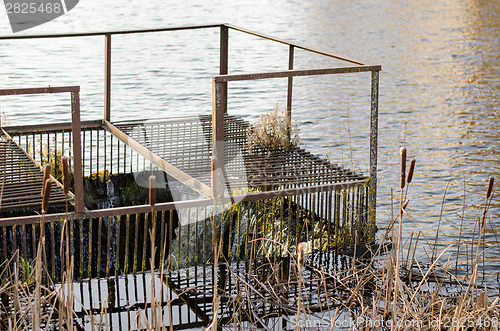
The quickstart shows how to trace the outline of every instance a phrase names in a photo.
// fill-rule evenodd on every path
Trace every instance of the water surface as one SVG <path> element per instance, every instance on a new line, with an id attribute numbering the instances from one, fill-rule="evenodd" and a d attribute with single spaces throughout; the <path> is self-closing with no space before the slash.
<path id="1" fill-rule="evenodd" d="M 439 243 L 442 248 L 462 237 L 470 240 L 475 222 L 486 202 L 485 194 L 488 177 L 494 174 L 500 182 L 500 2 L 483 0 L 411 1 L 352 1 L 330 0 L 313 2 L 284 0 L 231 1 L 230 5 L 224 1 L 121 1 L 105 2 L 86 0 L 60 19 L 27 31 L 31 33 L 95 31 L 227 22 L 291 40 L 367 63 L 382 65 L 380 93 L 378 219 L 381 228 L 389 222 L 391 213 L 391 187 L 398 198 L 399 147 L 406 144 L 409 156 L 417 158 L 417 170 L 408 192 L 410 202 L 404 222 L 405 237 L 419 231 L 432 242 L 440 225 Z M 113 84 L 112 119 L 116 120 L 143 117 L 151 118 L 211 113 L 211 76 L 218 73 L 218 30 L 193 31 L 113 37 Z M 366 172 L 368 166 L 369 100 L 370 74 L 357 74 L 348 76 L 322 77 L 302 77 L 294 80 L 294 118 L 301 130 L 302 144 L 309 149 L 349 168 Z M 100 37 L 74 39 L 3 41 L 0 48 L 0 87 L 5 88 L 54 85 L 82 85 L 82 119 L 101 119 L 103 111 L 104 40 Z M 231 31 L 229 68 L 231 73 L 287 69 L 287 47 Z M 278 103 L 286 103 L 286 80 L 261 81 L 230 84 L 229 111 L 252 120 Z M 69 100 L 57 95 L 0 99 L 0 109 L 10 117 L 12 125 L 69 120 Z M 500 193 L 494 192 L 487 220 L 488 270 L 495 283 L 500 263 L 498 241 L 500 226 Z M 339 65 L 338 61 L 296 51 L 295 68 L 325 67 Z M 7 17 L 0 17 L 0 35 L 10 34 Z M 462 255 L 461 266 L 471 262 Z"/>

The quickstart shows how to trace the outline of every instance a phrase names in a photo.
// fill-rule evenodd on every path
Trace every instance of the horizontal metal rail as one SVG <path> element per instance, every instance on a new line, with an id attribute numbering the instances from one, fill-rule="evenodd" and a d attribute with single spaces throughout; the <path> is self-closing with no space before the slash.
<path id="1" fill-rule="evenodd" d="M 321 75 L 338 74 L 355 73 L 364 72 L 381 71 L 381 65 L 374 65 L 372 66 L 361 66 L 351 67 L 333 68 L 317 69 L 297 70 L 293 70 L 270 72 L 254 73 L 230 75 L 224 75 L 214 76 L 213 80 L 217 83 L 233 81 L 254 80 L 261 79 L 278 78 L 302 76 L 312 76 Z"/>
<path id="2" fill-rule="evenodd" d="M 332 191 L 339 191 L 365 185 L 367 181 L 361 180 L 347 182 L 327 184 L 297 188 L 290 188 L 286 189 L 236 195 L 222 199 L 205 198 L 185 201 L 158 203 L 153 206 L 147 205 L 139 205 L 87 211 L 85 218 L 96 218 L 118 216 L 141 213 L 147 213 L 153 211 L 170 211 L 191 208 L 212 206 L 216 204 L 227 204 L 233 201 L 244 202 L 256 201 L 279 197 L 285 197 L 297 195 L 327 192 Z M 33 215 L 29 216 L 4 218 L 0 220 L 0 226 L 6 226 L 35 224 L 40 223 L 41 215 Z M 73 213 L 58 213 L 56 214 L 49 214 L 45 215 L 45 222 L 50 222 L 59 221 L 62 219 L 67 219 L 71 220 L 80 219 L 82 215 L 76 215 Z"/>
<path id="3" fill-rule="evenodd" d="M 47 86 L 49 87 L 44 87 L 22 88 L 16 88 L 0 89 L 0 95 L 16 95 L 37 94 L 63 93 L 66 92 L 80 92 L 80 86 L 59 86 L 55 87 Z"/>
<path id="4" fill-rule="evenodd" d="M 158 28 L 146 29 L 124 30 L 116 30 L 96 32 L 77 33 L 55 34 L 24 35 L 0 36 L 0 40 L 27 39 L 56 38 L 81 37 L 103 36 L 106 35 L 116 35 L 137 34 L 144 33 L 165 32 L 169 31 L 192 30 L 210 28 L 215 28 L 223 26 L 225 24 L 209 24 L 205 25 L 179 26 L 172 27 Z"/>
<path id="5" fill-rule="evenodd" d="M 32 39 L 47 38 L 87 37 L 111 35 L 121 35 L 146 33 L 163 32 L 174 31 L 191 30 L 224 27 L 247 34 L 259 37 L 268 40 L 291 46 L 311 52 L 355 64 L 363 65 L 363 63 L 316 49 L 288 40 L 271 36 L 237 26 L 232 24 L 224 23 L 220 23 L 216 24 L 197 25 L 187 26 L 180 26 L 160 28 L 146 29 L 100 31 L 100 32 L 75 33 L 57 34 L 22 35 L 6 36 L 0 36 L 0 40 Z"/>
<path id="6" fill-rule="evenodd" d="M 56 132 L 69 131 L 72 129 L 70 121 L 65 123 L 41 124 L 30 125 L 14 126 L 4 126 L 3 128 L 12 135 L 27 134 L 27 133 L 32 134 L 51 132 Z M 81 121 L 81 129 L 93 129 L 102 128 L 102 120 L 93 120 L 91 121 Z"/>

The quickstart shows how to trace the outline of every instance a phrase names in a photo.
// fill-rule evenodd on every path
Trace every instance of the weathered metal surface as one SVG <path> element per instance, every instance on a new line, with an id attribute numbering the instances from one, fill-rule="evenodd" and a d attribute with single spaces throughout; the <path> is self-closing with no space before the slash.
<path id="1" fill-rule="evenodd" d="M 3 128 L 12 135 L 25 134 L 32 134 L 52 132 L 53 133 L 57 132 L 70 131 L 71 129 L 71 121 L 66 123 L 40 124 L 31 125 L 15 126 L 8 126 Z M 81 129 L 102 128 L 102 120 L 94 120 L 92 121 L 81 121 Z"/>
<path id="2" fill-rule="evenodd" d="M 110 132 L 121 141 L 135 150 L 141 155 L 167 173 L 181 182 L 206 196 L 211 196 L 211 190 L 209 187 L 168 162 L 154 153 L 154 150 L 149 149 L 121 131 L 121 130 L 109 122 L 104 120 L 103 123 L 104 128 Z"/>
<path id="3" fill-rule="evenodd" d="M 220 35 L 220 67 L 219 71 L 220 75 L 224 75 L 228 74 L 228 63 L 229 41 L 229 32 L 227 26 L 221 26 Z M 222 105 L 221 106 L 227 114 L 227 83 L 221 85 L 220 94 L 221 101 Z"/>
<path id="4" fill-rule="evenodd" d="M 80 88 L 79 86 L 66 86 L 52 87 L 45 87 L 23 88 L 18 88 L 0 89 L 0 96 L 5 95 L 13 95 L 34 94 L 57 93 L 70 92 L 79 92 Z"/>
<path id="5" fill-rule="evenodd" d="M 213 96 L 212 101 L 213 101 L 212 124 L 212 154 L 211 177 L 212 188 L 214 197 L 219 198 L 223 197 L 224 193 L 224 154 L 225 137 L 224 114 L 227 112 L 224 106 L 227 105 L 227 84 L 218 83 L 213 80 Z"/>
<path id="6" fill-rule="evenodd" d="M 112 31 L 96 32 L 77 33 L 55 34 L 24 35 L 14 35 L 0 36 L 0 40 L 21 39 L 36 39 L 57 38 L 80 37 L 102 36 L 105 35 L 119 35 L 132 34 L 147 33 L 162 32 L 173 31 L 190 30 L 210 28 L 216 28 L 226 25 L 224 24 L 212 24 L 208 25 L 197 25 L 181 26 L 161 28 L 147 29 L 123 30 Z"/>
<path id="7" fill-rule="evenodd" d="M 105 71 L 104 82 L 105 86 L 104 97 L 104 119 L 110 122 L 111 118 L 111 77 L 112 51 L 111 34 L 105 34 Z"/>
<path id="8" fill-rule="evenodd" d="M 228 24 L 214 24 L 212 25 L 202 25 L 121 31 L 112 31 L 89 33 L 51 34 L 32 36 L 5 36 L 0 39 L 56 38 L 65 37 L 105 36 L 105 85 L 104 120 L 111 121 L 111 36 L 121 34 L 145 33 L 212 28 L 220 28 L 220 65 L 219 76 L 213 77 L 213 120 L 212 155 L 214 168 L 212 182 L 212 194 L 220 195 L 224 191 L 222 177 L 228 176 L 225 164 L 225 157 L 219 157 L 227 147 L 223 132 L 221 133 L 219 128 L 223 120 L 218 112 L 227 113 L 227 83 L 230 81 L 288 77 L 287 106 L 287 121 L 291 122 L 291 113 L 293 76 L 304 76 L 364 72 L 368 71 L 377 72 L 381 70 L 381 66 L 367 66 L 360 62 L 326 52 L 321 51 L 289 41 Z M 229 37 L 228 33 L 230 29 L 259 37 L 265 39 L 284 44 L 289 46 L 289 71 L 254 73 L 235 75 L 228 75 L 228 55 Z M 301 49 L 356 65 L 351 67 L 301 70 L 293 70 L 293 60 L 295 48 Z M 374 183 L 377 179 L 373 175 L 373 143 L 370 148 L 371 166 L 371 173 Z M 40 93 L 50 93 L 57 92 L 56 88 L 50 88 L 51 90 L 40 90 Z M 372 92 L 372 116 L 373 114 L 374 99 Z M 375 198 L 371 204 L 375 209 Z M 373 126 L 370 135 L 373 136 Z M 378 101 L 375 102 L 378 108 Z"/>
<path id="9" fill-rule="evenodd" d="M 291 128 L 292 106 L 292 97 L 293 81 L 293 77 L 288 77 L 287 96 L 286 118 L 287 123 L 290 128 Z M 289 61 L 288 70 L 293 70 L 294 62 L 294 46 L 290 44 L 289 49 Z"/>
<path id="10" fill-rule="evenodd" d="M 77 213 L 83 213 L 85 209 L 83 177 L 82 149 L 81 136 L 80 107 L 79 88 L 78 91 L 71 91 L 71 107 L 72 125 L 73 159 L 73 167 L 75 203 L 75 208 Z"/>
<path id="11" fill-rule="evenodd" d="M 168 161 L 171 165 L 208 186 L 212 181 L 211 158 L 215 149 L 215 162 L 222 160 L 224 162 L 223 171 L 214 174 L 220 176 L 219 187 L 219 192 L 229 187 L 234 190 L 243 189 L 250 187 L 266 190 L 284 189 L 363 180 L 364 176 L 342 168 L 330 163 L 299 148 L 269 152 L 257 149 L 252 154 L 248 153 L 246 132 L 249 124 L 238 117 L 225 115 L 220 111 L 215 126 L 211 116 L 203 116 L 172 120 L 116 123 L 116 127 L 138 143 L 162 159 Z M 220 169 L 220 163 L 216 163 Z"/>
<path id="12" fill-rule="evenodd" d="M 274 78 L 279 78 L 301 76 L 327 75 L 330 74 L 341 74 L 365 72 L 378 71 L 382 70 L 380 65 L 367 66 L 342 67 L 318 69 L 296 70 L 281 71 L 275 72 L 267 72 L 243 74 L 230 75 L 216 76 L 213 79 L 217 82 L 223 82 L 247 80 L 252 80 Z"/>
<path id="13" fill-rule="evenodd" d="M 369 202 L 369 224 L 371 233 L 374 239 L 375 234 L 376 220 L 377 174 L 377 161 L 378 139 L 378 107 L 379 85 L 379 70 L 372 71 L 371 88 L 371 104 L 370 137 L 370 179 Z"/>
<path id="14" fill-rule="evenodd" d="M 42 200 L 41 189 L 42 191 L 44 174 L 42 168 L 21 149 L 5 132 L 0 131 L 0 212 L 5 213 L 14 210 L 21 210 L 28 208 L 40 211 Z M 60 186 L 53 186 L 50 201 L 50 205 L 64 205 L 67 199 L 71 201 L 71 197 L 66 198 Z M 54 181 L 56 179 L 51 177 Z"/>

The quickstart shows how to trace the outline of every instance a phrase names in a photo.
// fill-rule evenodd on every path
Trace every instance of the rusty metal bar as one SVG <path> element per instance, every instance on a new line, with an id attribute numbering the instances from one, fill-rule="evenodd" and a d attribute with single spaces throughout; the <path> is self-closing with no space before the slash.
<path id="1" fill-rule="evenodd" d="M 224 88 L 222 83 L 217 82 L 213 78 L 212 89 L 213 93 L 212 100 L 213 107 L 212 114 L 212 168 L 211 174 L 212 180 L 211 179 L 213 196 L 217 198 L 222 198 L 224 194 L 224 178 L 223 174 L 224 162 L 224 140 L 225 136 L 224 129 L 224 107 L 223 92 L 221 92 Z"/>
<path id="2" fill-rule="evenodd" d="M 56 93 L 71 92 L 78 92 L 81 88 L 78 86 L 63 86 L 53 87 L 49 86 L 47 87 L 24 88 L 4 89 L 0 89 L 0 96 L 5 95 L 15 95 L 36 94 Z"/>
<path id="3" fill-rule="evenodd" d="M 71 92 L 71 102 L 72 124 L 73 160 L 75 199 L 75 210 L 77 214 L 82 214 L 85 210 L 84 192 L 83 179 L 82 149 L 81 138 L 80 108 L 79 91 Z"/>
<path id="4" fill-rule="evenodd" d="M 208 197 L 212 195 L 211 189 L 206 185 L 200 182 L 196 179 L 190 176 L 176 167 L 172 165 L 146 148 L 129 136 L 124 133 L 108 121 L 104 120 L 103 123 L 103 127 L 121 141 L 141 155 L 146 159 L 157 166 L 164 171 L 186 185 L 198 192 Z"/>
<path id="5" fill-rule="evenodd" d="M 370 137 L 370 177 L 369 200 L 369 225 L 370 237 L 374 239 L 375 234 L 376 214 L 376 203 L 377 181 L 377 159 L 378 137 L 378 108 L 379 86 L 379 70 L 372 71 L 371 84 L 371 104 Z"/>
<path id="6" fill-rule="evenodd" d="M 228 74 L 228 43 L 229 39 L 228 36 L 228 28 L 225 26 L 221 26 L 220 37 L 220 75 L 224 75 Z M 221 87 L 222 87 L 220 92 L 221 94 L 221 98 L 222 106 L 224 110 L 224 113 L 227 113 L 227 83 L 223 83 Z"/>
<path id="7" fill-rule="evenodd" d="M 365 180 L 354 181 L 296 188 L 269 191 L 231 196 L 236 201 L 245 202 L 262 200 L 277 197 L 282 197 L 314 193 L 335 191 L 338 192 L 345 189 L 365 185 Z M 97 218 L 115 216 L 128 215 L 138 213 L 146 213 L 151 212 L 151 206 L 149 205 L 143 205 L 120 207 L 107 209 L 88 211 L 87 217 Z M 157 203 L 154 207 L 154 211 L 171 211 L 179 209 L 212 206 L 214 202 L 213 198 L 195 199 L 193 200 L 162 203 Z M 4 218 L 0 220 L 0 226 L 35 224 L 40 222 L 41 215 Z M 50 222 L 59 221 L 63 218 L 68 218 L 68 220 L 73 220 L 79 218 L 73 213 L 68 214 L 64 213 L 50 214 L 45 215 L 45 223 Z M 221 203 L 230 202 L 229 197 L 220 201 Z"/>
<path id="8" fill-rule="evenodd" d="M 232 81 L 253 80 L 259 79 L 278 78 L 300 76 L 313 76 L 317 75 L 340 74 L 364 72 L 377 71 L 381 70 L 381 65 L 373 65 L 371 66 L 341 67 L 335 68 L 316 69 L 298 70 L 293 70 L 273 72 L 269 72 L 255 73 L 231 75 L 213 76 L 215 82 L 219 83 Z"/>
<path id="9" fill-rule="evenodd" d="M 62 132 L 67 131 L 71 129 L 71 122 L 65 123 L 43 124 L 15 126 L 2 127 L 8 132 L 12 135 L 16 135 L 28 133 L 30 134 L 35 133 L 58 132 Z M 81 121 L 81 125 L 82 129 L 92 129 L 102 128 L 102 120 L 94 120 L 92 121 Z"/>
<path id="10" fill-rule="evenodd" d="M 286 115 L 286 120 L 289 128 L 291 128 L 292 99 L 293 77 L 289 76 L 291 77 L 288 77 L 287 100 Z M 289 64 L 288 68 L 289 70 L 293 70 L 294 62 L 294 46 L 290 44 L 289 51 Z"/>
<path id="11" fill-rule="evenodd" d="M 224 24 L 226 27 L 245 33 L 252 35 L 269 40 L 284 44 L 293 46 L 300 49 L 326 56 L 334 58 L 339 60 L 348 62 L 359 65 L 364 65 L 363 63 L 342 57 L 326 52 L 318 50 L 290 41 L 274 37 L 257 32 L 253 31 L 240 27 L 230 24 Z"/>
<path id="12" fill-rule="evenodd" d="M 112 46 L 111 43 L 111 34 L 106 34 L 105 37 L 105 76 L 104 89 L 105 87 L 104 96 L 104 119 L 110 122 L 111 116 L 111 60 L 112 62 L 111 55 Z"/>
<path id="13" fill-rule="evenodd" d="M 109 34 L 110 35 L 115 35 L 136 34 L 140 33 L 163 32 L 171 31 L 190 30 L 210 28 L 217 28 L 225 25 L 220 23 L 219 24 L 199 25 L 170 27 L 164 28 L 146 29 L 128 30 L 114 31 L 96 32 L 78 33 L 56 34 L 27 35 L 0 36 L 0 40 L 19 39 L 57 38 L 74 37 L 81 37 L 100 36 Z"/>

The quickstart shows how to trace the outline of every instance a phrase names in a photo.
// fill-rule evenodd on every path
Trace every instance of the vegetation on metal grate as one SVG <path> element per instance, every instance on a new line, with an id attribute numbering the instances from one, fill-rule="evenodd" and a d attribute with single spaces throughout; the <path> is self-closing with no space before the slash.
<path id="1" fill-rule="evenodd" d="M 299 130 L 296 125 L 292 125 L 287 119 L 285 114 L 285 110 L 279 110 L 279 105 L 277 102 L 274 107 L 273 111 L 260 115 L 258 120 L 254 124 L 249 126 L 247 130 L 247 145 L 249 153 L 252 153 L 255 149 L 259 148 L 269 152 L 280 150 L 290 150 L 297 147 L 300 141 L 299 136 Z"/>

